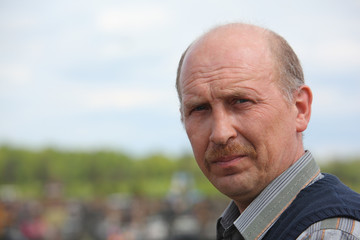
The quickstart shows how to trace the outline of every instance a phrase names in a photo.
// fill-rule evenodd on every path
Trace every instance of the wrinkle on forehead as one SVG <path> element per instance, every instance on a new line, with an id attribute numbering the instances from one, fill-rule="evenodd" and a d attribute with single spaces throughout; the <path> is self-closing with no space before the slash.
<path id="1" fill-rule="evenodd" d="M 240 83 L 244 81 L 251 80 L 267 80 L 273 79 L 273 72 L 271 67 L 266 67 L 266 64 L 259 66 L 254 66 L 250 64 L 244 64 L 236 66 L 206 66 L 192 67 L 188 72 L 183 74 L 182 87 L 183 93 L 187 92 L 197 85 L 210 84 L 215 85 L 221 81 L 222 79 L 233 80 Z"/>
<path id="2" fill-rule="evenodd" d="M 216 29 L 206 34 L 191 45 L 186 55 L 182 67 L 179 85 L 182 93 L 182 95 L 189 93 L 187 92 L 198 84 L 204 84 L 214 82 L 216 80 L 237 78 L 240 81 L 245 80 L 249 80 L 256 75 L 256 78 L 261 75 L 267 79 L 266 75 L 270 75 L 274 73 L 274 62 L 272 58 L 265 33 L 262 29 L 253 28 L 245 26 L 246 27 L 229 27 Z"/>
<path id="3" fill-rule="evenodd" d="M 192 88 L 194 84 L 195 86 L 200 80 L 202 84 L 204 84 L 212 82 L 216 80 L 220 80 L 226 76 L 226 78 L 236 77 L 241 74 L 242 70 L 238 67 L 200 67 L 196 69 L 185 75 L 184 73 L 183 88 L 185 92 L 188 88 Z"/>
<path id="4" fill-rule="evenodd" d="M 232 74 L 227 73 L 222 76 L 222 74 L 215 75 L 210 78 L 197 78 L 193 80 L 188 82 L 188 84 L 184 86 L 183 91 L 183 103 L 186 105 L 197 105 L 194 103 L 205 102 L 210 101 L 210 99 L 226 99 L 230 97 L 249 97 L 249 93 L 254 99 L 260 100 L 265 98 L 264 94 L 264 90 L 261 86 L 265 84 L 268 86 L 275 83 L 272 80 L 272 72 L 263 71 L 262 73 L 258 72 L 254 75 L 252 72 L 248 73 L 239 72 L 231 73 Z M 227 81 L 227 83 L 225 86 L 222 82 Z"/>

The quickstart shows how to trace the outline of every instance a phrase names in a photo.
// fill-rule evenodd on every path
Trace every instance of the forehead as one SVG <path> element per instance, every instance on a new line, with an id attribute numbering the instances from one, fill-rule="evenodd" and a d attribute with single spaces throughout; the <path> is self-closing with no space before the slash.
<path id="1" fill-rule="evenodd" d="M 180 86 L 183 91 L 199 82 L 210 81 L 216 79 L 221 79 L 222 77 L 244 79 L 258 78 L 261 75 L 267 75 L 274 71 L 273 63 L 267 41 L 262 37 L 250 35 L 236 34 L 224 35 L 215 34 L 214 36 L 210 35 L 203 38 L 194 43 L 189 49 L 184 59 L 180 77 Z"/>

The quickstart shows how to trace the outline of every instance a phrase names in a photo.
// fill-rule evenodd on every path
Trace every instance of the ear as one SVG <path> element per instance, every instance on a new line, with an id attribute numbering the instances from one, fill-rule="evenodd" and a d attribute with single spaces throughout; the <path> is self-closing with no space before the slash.
<path id="1" fill-rule="evenodd" d="M 310 120 L 312 99 L 313 99 L 312 92 L 309 86 L 303 85 L 295 92 L 294 97 L 295 105 L 297 110 L 296 123 L 296 128 L 297 132 L 304 132 L 307 127 Z"/>

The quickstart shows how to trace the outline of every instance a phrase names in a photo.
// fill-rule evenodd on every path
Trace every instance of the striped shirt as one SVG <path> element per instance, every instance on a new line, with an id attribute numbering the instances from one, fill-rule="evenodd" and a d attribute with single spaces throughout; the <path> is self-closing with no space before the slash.
<path id="1" fill-rule="evenodd" d="M 225 236 L 231 232 L 235 227 L 245 240 L 262 239 L 264 236 L 295 198 L 300 191 L 323 177 L 318 166 L 314 160 L 310 152 L 306 150 L 305 154 L 288 169 L 268 185 L 251 203 L 240 215 L 240 213 L 235 203 L 231 202 L 218 221 L 218 236 Z M 297 239 L 301 240 L 310 239 L 355 239 L 360 240 L 360 223 L 351 219 L 343 218 L 337 218 L 333 219 L 327 219 L 312 225 L 301 234 Z"/>
<path id="2" fill-rule="evenodd" d="M 346 218 L 330 218 L 325 220 L 318 222 L 312 225 L 301 234 L 296 240 L 316 240 L 320 239 L 329 240 L 338 240 L 342 239 L 347 240 L 360 240 L 360 222 L 352 219 Z"/>

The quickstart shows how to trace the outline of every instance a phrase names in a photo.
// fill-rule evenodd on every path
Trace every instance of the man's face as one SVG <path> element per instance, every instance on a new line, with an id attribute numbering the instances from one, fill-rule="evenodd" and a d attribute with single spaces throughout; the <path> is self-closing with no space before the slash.
<path id="1" fill-rule="evenodd" d="M 296 115 L 296 105 L 287 102 L 282 94 L 276 81 L 278 74 L 275 69 L 269 53 L 262 40 L 244 39 L 242 45 L 234 44 L 232 39 L 221 39 L 223 44 L 219 44 L 216 39 L 199 41 L 188 52 L 183 65 L 180 77 L 182 100 L 181 106 L 183 122 L 197 162 L 200 168 L 212 184 L 220 191 L 231 198 L 239 201 L 252 200 L 275 178 L 291 165 L 295 158 L 297 136 L 295 123 Z"/>

